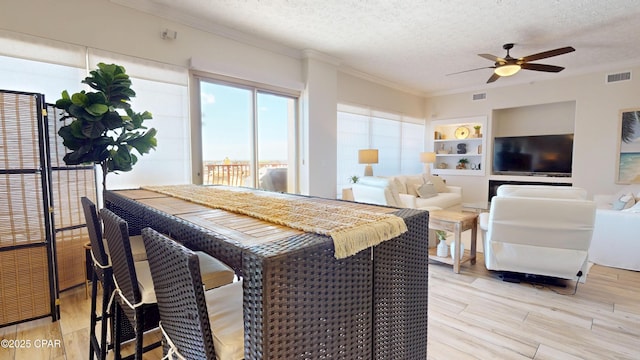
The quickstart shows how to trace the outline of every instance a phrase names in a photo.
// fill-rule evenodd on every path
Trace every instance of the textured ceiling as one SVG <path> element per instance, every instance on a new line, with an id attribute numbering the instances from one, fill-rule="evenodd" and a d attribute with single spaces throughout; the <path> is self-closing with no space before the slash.
<path id="1" fill-rule="evenodd" d="M 465 90 L 473 90 L 538 81 L 596 71 L 625 71 L 630 66 L 640 64 L 640 3 L 636 0 L 563 0 L 514 1 L 501 0 L 180 0 L 110 0 L 114 2 L 179 22 L 299 58 L 302 50 L 311 49 L 338 59 L 341 68 L 365 74 L 419 93 L 434 94 Z M 502 78 L 490 85 L 485 84 L 493 69 L 486 69 L 446 76 L 450 73 L 493 65 L 491 61 L 478 57 L 478 53 L 487 53 L 502 57 L 506 54 L 501 45 L 511 42 L 517 44 L 510 54 L 515 58 L 565 46 L 574 46 L 575 52 L 542 60 L 536 62 L 567 67 L 562 73 L 554 74 L 524 70 L 512 77 Z"/>

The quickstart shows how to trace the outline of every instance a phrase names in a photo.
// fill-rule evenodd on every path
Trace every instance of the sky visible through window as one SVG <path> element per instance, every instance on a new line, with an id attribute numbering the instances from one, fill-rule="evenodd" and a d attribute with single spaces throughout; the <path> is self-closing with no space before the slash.
<path id="1" fill-rule="evenodd" d="M 205 163 L 220 163 L 227 159 L 232 163 L 246 163 L 250 161 L 254 137 L 252 132 L 253 102 L 253 90 L 206 82 L 201 82 L 201 102 L 203 159 Z M 287 163 L 287 138 L 289 111 L 289 105 L 292 99 L 286 97 L 263 93 L 258 93 L 257 102 L 258 113 L 257 138 L 259 162 L 274 162 Z"/>

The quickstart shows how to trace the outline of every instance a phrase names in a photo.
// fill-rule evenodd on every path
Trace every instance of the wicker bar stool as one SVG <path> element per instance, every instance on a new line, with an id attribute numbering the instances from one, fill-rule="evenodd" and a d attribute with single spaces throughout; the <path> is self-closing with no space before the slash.
<path id="1" fill-rule="evenodd" d="M 142 359 L 142 353 L 161 346 L 161 342 L 156 342 L 143 347 L 143 336 L 144 332 L 157 328 L 159 319 L 158 308 L 152 280 L 150 275 L 148 261 L 134 261 L 132 254 L 127 223 L 119 217 L 107 209 L 101 209 L 100 214 L 104 224 L 104 233 L 109 249 L 109 255 L 112 263 L 113 283 L 117 301 L 114 317 L 114 346 L 115 359 L 121 359 L 120 349 L 124 323 L 123 314 L 133 327 L 135 334 L 135 350 L 133 356 L 137 359 Z"/>
<path id="2" fill-rule="evenodd" d="M 109 306 L 111 297 L 113 293 L 113 280 L 111 262 L 109 256 L 108 247 L 103 237 L 102 226 L 94 203 L 86 197 L 82 197 L 81 202 L 86 222 L 89 238 L 89 249 L 92 263 L 91 280 L 92 285 L 91 292 L 90 339 L 90 355 L 89 359 L 96 357 L 101 360 L 105 359 L 110 346 L 107 342 L 107 334 L 109 323 L 113 317 L 113 307 Z M 146 254 L 143 242 L 141 236 L 134 236 L 130 238 L 132 246 L 133 255 L 135 259 L 146 260 Z M 103 292 L 102 299 L 102 308 L 99 314 L 96 313 L 98 284 L 102 285 Z M 96 325 L 100 322 L 100 338 L 99 342 L 95 331 Z M 132 337 L 131 333 L 127 338 Z"/>
<path id="3" fill-rule="evenodd" d="M 241 281 L 236 282 L 206 291 L 203 288 L 198 256 L 191 250 L 150 228 L 144 228 L 142 232 L 154 285 L 161 320 L 160 325 L 165 340 L 164 353 L 168 359 L 183 359 L 238 360 L 244 358 L 243 292 Z"/>

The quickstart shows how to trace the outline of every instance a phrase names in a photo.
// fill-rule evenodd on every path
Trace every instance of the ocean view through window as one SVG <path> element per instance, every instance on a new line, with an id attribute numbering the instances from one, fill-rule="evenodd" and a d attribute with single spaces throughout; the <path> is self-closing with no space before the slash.
<path id="1" fill-rule="evenodd" d="M 236 186 L 245 186 L 280 192 L 295 192 L 295 178 L 292 166 L 295 162 L 294 144 L 297 113 L 297 98 L 262 90 L 254 87 L 229 84 L 200 79 L 200 106 L 203 171 L 203 183 Z"/>

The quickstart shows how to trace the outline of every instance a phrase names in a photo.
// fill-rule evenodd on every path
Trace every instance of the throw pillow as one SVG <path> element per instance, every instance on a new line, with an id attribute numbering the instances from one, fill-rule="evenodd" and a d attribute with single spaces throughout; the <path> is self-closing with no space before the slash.
<path id="1" fill-rule="evenodd" d="M 621 211 L 627 212 L 640 213 L 640 201 L 633 206 L 629 208 L 623 210 Z"/>
<path id="2" fill-rule="evenodd" d="M 407 193 L 414 196 L 418 196 L 416 190 L 420 185 L 424 184 L 423 180 L 421 176 L 407 176 L 406 181 Z"/>
<path id="3" fill-rule="evenodd" d="M 388 187 L 392 197 L 395 204 L 392 206 L 402 207 L 403 205 L 402 201 L 400 197 L 400 192 L 395 181 L 396 180 L 393 180 L 388 182 Z"/>
<path id="4" fill-rule="evenodd" d="M 397 188 L 398 193 L 405 194 L 407 194 L 407 189 L 405 185 L 398 177 L 394 177 L 393 179 L 392 177 L 396 190 Z"/>
<path id="5" fill-rule="evenodd" d="M 448 192 L 448 190 L 444 181 L 441 177 L 437 176 L 431 176 L 430 179 L 430 183 L 432 183 L 437 191 L 437 192 L 441 193 Z"/>
<path id="6" fill-rule="evenodd" d="M 423 184 L 419 187 L 417 189 L 417 193 L 420 198 L 429 198 L 437 196 L 438 194 L 437 190 L 436 190 L 434 185 L 432 184 L 426 183 L 428 184 Z"/>
<path id="7" fill-rule="evenodd" d="M 612 207 L 613 210 L 622 210 L 630 208 L 635 205 L 635 199 L 633 195 L 634 194 L 628 193 L 630 194 L 625 194 L 621 195 L 618 199 L 613 202 Z"/>

